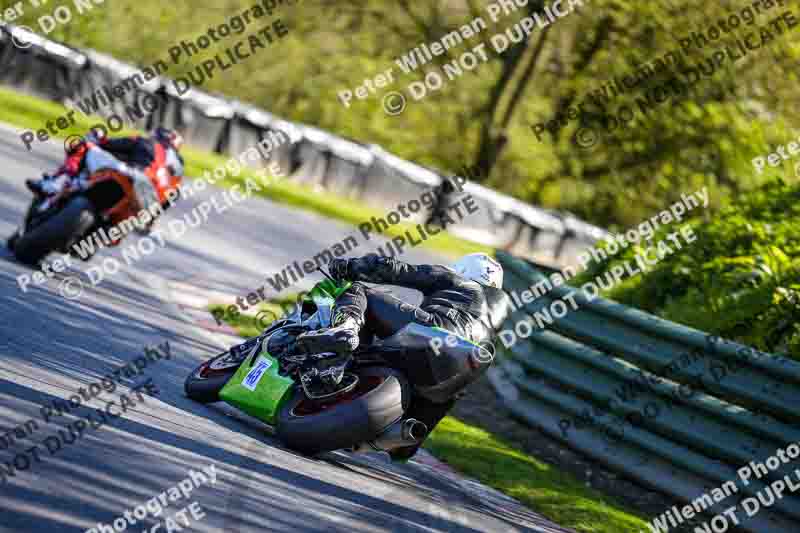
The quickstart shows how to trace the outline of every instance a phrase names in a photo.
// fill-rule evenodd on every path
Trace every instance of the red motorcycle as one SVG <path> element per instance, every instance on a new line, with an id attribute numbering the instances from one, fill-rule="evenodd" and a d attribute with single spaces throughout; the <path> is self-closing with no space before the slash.
<path id="1" fill-rule="evenodd" d="M 77 255 L 72 246 L 102 228 L 108 234 L 111 229 L 130 218 L 137 219 L 143 210 L 156 212 L 167 206 L 168 196 L 180 184 L 180 177 L 149 176 L 145 179 L 132 177 L 110 169 L 100 169 L 88 178 L 86 186 L 79 191 L 68 187 L 54 197 L 35 197 L 26 214 L 23 224 L 8 240 L 7 245 L 21 263 L 36 265 L 51 252 L 69 253 L 84 260 L 91 258 Z M 121 238 L 111 243 L 117 245 Z"/>

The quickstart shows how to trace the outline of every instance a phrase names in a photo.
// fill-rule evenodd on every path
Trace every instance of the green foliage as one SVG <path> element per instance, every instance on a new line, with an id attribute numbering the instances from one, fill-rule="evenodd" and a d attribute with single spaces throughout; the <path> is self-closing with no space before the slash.
<path id="1" fill-rule="evenodd" d="M 453 172 L 476 162 L 488 127 L 492 138 L 508 138 L 485 184 L 530 202 L 567 209 L 599 225 L 626 227 L 676 199 L 680 192 L 708 186 L 717 207 L 779 175 L 788 180 L 787 165 L 755 175 L 750 160 L 793 138 L 799 111 L 797 91 L 800 25 L 735 63 L 727 61 L 710 77 L 705 77 L 680 98 L 671 98 L 645 114 L 635 102 L 681 69 L 673 65 L 609 103 L 604 110 L 596 105 L 586 106 L 598 122 L 602 112 L 614 114 L 625 104 L 637 111 L 633 120 L 610 134 L 593 122 L 602 139 L 593 149 L 581 150 L 572 140 L 579 127 L 577 120 L 539 142 L 531 131 L 530 124 L 548 121 L 560 110 L 579 104 L 588 94 L 679 47 L 679 40 L 744 7 L 733 0 L 705 3 L 677 0 L 641 3 L 628 0 L 593 0 L 544 31 L 536 29 L 526 44 L 527 53 L 543 41 L 541 55 L 511 112 L 507 126 L 492 117 L 491 94 L 502 85 L 504 68 L 510 63 L 509 54 L 498 55 L 488 43 L 491 36 L 508 28 L 527 14 L 523 8 L 493 23 L 484 8 L 489 2 L 474 0 L 371 2 L 364 0 L 304 0 L 293 6 L 280 6 L 275 15 L 290 28 L 290 35 L 243 63 L 216 76 L 202 88 L 247 101 L 286 118 L 317 126 L 364 143 L 377 143 L 404 158 Z M 230 0 L 212 5 L 196 0 L 169 3 L 153 0 L 104 2 L 48 35 L 73 45 L 93 48 L 143 66 L 168 57 L 168 48 L 196 36 L 252 5 L 252 0 Z M 480 43 L 486 43 L 490 59 L 418 102 L 410 98 L 406 110 L 399 117 L 386 115 L 380 101 L 388 90 L 407 91 L 407 85 Z M 393 60 L 418 45 L 435 41 L 478 16 L 484 18 L 489 28 L 412 74 L 403 74 Z M 340 90 L 351 88 L 394 66 L 396 83 L 346 107 L 336 97 Z M 223 51 L 242 37 L 232 37 L 177 65 L 170 63 L 169 77 L 181 76 L 212 55 Z M 734 40 L 729 36 L 683 58 L 692 66 Z M 37 29 L 37 17 L 53 8 L 49 4 L 35 10 L 30 6 L 22 23 Z M 767 9 L 755 18 L 761 27 L 792 6 Z M 754 31 L 755 26 L 741 26 L 736 39 Z M 500 113 L 510 100 L 509 91 L 502 91 Z M 258 22 L 249 33 L 270 23 Z"/>
<path id="2" fill-rule="evenodd" d="M 800 212 L 800 186 L 775 180 L 741 197 L 736 205 L 723 209 L 708 221 L 694 219 L 689 224 L 697 237 L 696 241 L 684 246 L 682 250 L 662 260 L 647 273 L 628 279 L 605 295 L 618 301 L 684 324 L 750 345 L 766 351 L 786 353 L 800 360 L 800 228 L 797 223 Z M 626 261 L 634 264 L 634 256 L 642 249 L 630 247 L 604 261 L 594 263 L 571 283 L 582 284 Z M 663 240 L 674 227 L 659 229 L 652 242 Z"/>

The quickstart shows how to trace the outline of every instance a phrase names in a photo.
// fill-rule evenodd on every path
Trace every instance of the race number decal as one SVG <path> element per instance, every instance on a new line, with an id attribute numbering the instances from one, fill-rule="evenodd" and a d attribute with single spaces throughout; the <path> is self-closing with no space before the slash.
<path id="1" fill-rule="evenodd" d="M 272 361 L 260 357 L 256 364 L 248 373 L 241 384 L 246 388 L 252 391 L 255 391 L 256 387 L 263 375 L 272 365 Z"/>

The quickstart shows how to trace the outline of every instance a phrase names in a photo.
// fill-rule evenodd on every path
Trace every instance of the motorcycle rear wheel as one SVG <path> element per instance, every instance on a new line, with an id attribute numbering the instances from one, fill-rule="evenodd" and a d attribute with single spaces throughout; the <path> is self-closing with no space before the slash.
<path id="1" fill-rule="evenodd" d="M 52 251 L 63 249 L 70 245 L 92 227 L 95 223 L 95 216 L 89 199 L 79 196 L 72 199 L 61 211 L 49 218 L 41 224 L 19 236 L 14 244 L 13 252 L 20 262 L 30 265 L 36 265 Z"/>
<path id="2" fill-rule="evenodd" d="M 374 440 L 382 431 L 401 418 L 410 403 L 411 389 L 405 377 L 397 371 L 386 367 L 366 367 L 355 370 L 360 382 L 354 391 L 334 400 L 327 405 L 310 401 L 300 387 L 295 388 L 292 396 L 277 413 L 276 432 L 279 439 L 291 448 L 309 455 L 351 447 L 357 444 Z"/>

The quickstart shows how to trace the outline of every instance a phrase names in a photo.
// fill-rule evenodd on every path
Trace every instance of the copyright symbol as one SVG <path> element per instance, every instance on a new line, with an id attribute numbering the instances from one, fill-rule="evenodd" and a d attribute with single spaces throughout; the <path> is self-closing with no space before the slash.
<path id="1" fill-rule="evenodd" d="M 69 300 L 76 300 L 80 298 L 83 292 L 83 284 L 79 278 L 75 277 L 67 277 L 59 284 L 59 293 L 65 298 Z"/>
<path id="2" fill-rule="evenodd" d="M 577 146 L 582 149 L 591 149 L 597 144 L 599 137 L 594 129 L 585 127 L 581 127 L 574 135 L 574 141 Z"/>
<path id="3" fill-rule="evenodd" d="M 395 116 L 400 114 L 405 110 L 406 104 L 406 98 L 402 93 L 395 91 L 386 94 L 383 98 L 383 106 L 386 113 L 391 116 Z"/>
<path id="4" fill-rule="evenodd" d="M 480 346 L 476 345 L 472 349 L 471 356 L 475 361 L 482 365 L 487 365 L 491 364 L 495 357 L 494 353 Z"/>
<path id="5" fill-rule="evenodd" d="M 265 329 L 273 322 L 278 318 L 276 314 L 269 310 L 263 309 L 257 313 L 256 317 L 256 322 L 259 327 Z"/>
<path id="6" fill-rule="evenodd" d="M 73 134 L 67 137 L 64 142 L 64 149 L 67 154 L 70 154 L 76 150 L 84 141 L 83 136 Z"/>
<path id="7" fill-rule="evenodd" d="M 24 32 L 34 34 L 33 30 L 29 27 L 25 26 L 18 26 L 12 31 L 11 36 L 12 42 L 17 48 L 21 49 L 25 49 L 29 48 L 32 44 L 31 42 L 27 41 L 19 36 L 20 30 L 24 30 Z"/>

